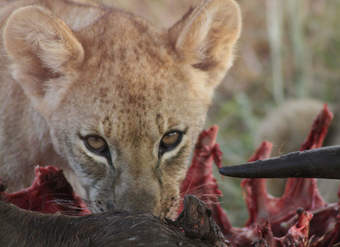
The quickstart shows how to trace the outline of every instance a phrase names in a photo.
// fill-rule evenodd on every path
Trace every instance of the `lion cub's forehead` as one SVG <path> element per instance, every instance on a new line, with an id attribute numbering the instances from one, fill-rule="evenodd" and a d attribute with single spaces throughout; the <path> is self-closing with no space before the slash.
<path id="1" fill-rule="evenodd" d="M 82 68 L 83 72 L 81 78 L 78 83 L 86 83 L 104 100 L 111 97 L 113 93 L 120 97 L 128 97 L 129 104 L 138 104 L 146 101 L 147 93 L 154 94 L 159 98 L 167 85 L 171 81 L 183 81 L 180 75 L 185 74 L 176 62 L 176 56 L 170 48 L 167 42 L 167 38 L 160 31 L 156 29 L 145 20 L 127 13 L 113 12 L 106 17 L 102 17 L 98 22 L 91 30 L 81 34 L 85 50 L 86 60 Z"/>
<path id="2" fill-rule="evenodd" d="M 132 71 L 124 76 L 110 76 L 110 80 L 103 83 L 99 82 L 96 88 L 91 91 L 91 96 L 87 97 L 88 103 L 86 108 L 90 112 L 100 112 L 97 124 L 102 125 L 105 136 L 123 140 L 130 141 L 131 137 L 138 137 L 148 136 L 154 141 L 161 135 L 170 128 L 182 124 L 184 119 L 190 116 L 194 118 L 188 106 L 194 105 L 192 92 L 185 81 L 180 81 L 175 77 L 160 76 L 156 71 L 154 75 L 149 75 L 149 79 L 140 77 L 134 78 Z M 134 138 L 134 143 L 138 143 Z M 154 80 L 157 76 L 158 80 Z"/>
<path id="3" fill-rule="evenodd" d="M 174 63 L 174 56 L 169 53 L 173 52 L 169 48 L 167 39 L 163 32 L 153 27 L 150 23 L 143 19 L 128 13 L 112 11 L 97 21 L 96 25 L 80 32 L 87 57 L 87 65 L 99 69 L 109 69 L 111 73 L 118 74 L 133 73 L 137 74 L 142 71 L 150 72 L 154 72 L 158 69 Z"/>
<path id="4" fill-rule="evenodd" d="M 171 124 L 176 124 L 175 116 L 190 115 L 182 112 L 186 108 L 182 106 L 192 104 L 194 93 L 189 82 L 189 77 L 185 71 L 176 61 L 176 57 L 169 48 L 166 39 L 161 32 L 155 29 L 147 22 L 137 17 L 128 14 L 114 13 L 107 20 L 103 18 L 99 20 L 93 33 L 84 34 L 87 40 L 91 40 L 91 44 L 85 46 L 86 60 L 81 77 L 77 83 L 85 85 L 81 93 L 82 99 L 86 99 L 89 111 L 98 111 L 103 112 L 101 121 L 104 126 L 105 135 L 111 136 L 116 135 L 115 130 L 119 131 L 125 135 L 156 127 L 162 133 L 167 127 L 165 122 L 170 122 L 168 118 L 172 118 Z"/>

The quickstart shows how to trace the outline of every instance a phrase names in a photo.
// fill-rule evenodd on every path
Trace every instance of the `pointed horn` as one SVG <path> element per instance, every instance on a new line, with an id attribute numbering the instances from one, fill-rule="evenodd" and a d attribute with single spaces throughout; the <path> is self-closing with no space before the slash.
<path id="1" fill-rule="evenodd" d="M 340 179 L 340 146 L 331 146 L 310 150 L 290 153 L 278 157 L 246 163 L 246 164 L 235 166 L 224 167 L 220 169 L 220 174 L 227 176 L 247 178 L 286 178 L 291 177 L 314 178 L 319 178 Z"/>

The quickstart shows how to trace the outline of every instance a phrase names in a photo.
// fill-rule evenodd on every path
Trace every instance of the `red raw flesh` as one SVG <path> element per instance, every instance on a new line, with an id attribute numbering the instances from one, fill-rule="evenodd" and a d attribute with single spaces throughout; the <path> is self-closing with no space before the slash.
<path id="1" fill-rule="evenodd" d="M 217 143 L 216 145 L 216 139 L 218 130 L 218 126 L 212 126 L 210 129 L 202 131 L 198 139 L 194 152 L 192 163 L 180 188 L 181 198 L 184 198 L 184 195 L 189 194 L 196 195 L 199 199 L 203 200 L 212 211 L 214 219 L 224 232 L 227 232 L 231 227 L 230 221 L 228 219 L 226 214 L 220 205 L 218 199 L 222 194 L 218 187 L 216 180 L 213 175 L 213 164 L 214 162 L 219 169 L 221 167 L 222 153 Z M 180 213 L 184 207 L 182 202 L 177 212 Z"/>
<path id="2" fill-rule="evenodd" d="M 65 178 L 61 170 L 51 166 L 43 167 L 35 167 L 35 178 L 32 185 L 30 187 L 15 193 L 8 193 L 2 192 L 1 195 L 2 200 L 12 203 L 21 208 L 44 213 L 54 213 L 59 212 L 70 215 L 82 215 L 89 214 L 90 212 L 81 198 L 75 195 L 72 188 Z"/>
<path id="3" fill-rule="evenodd" d="M 328 131 L 328 129 L 333 119 L 333 113 L 329 111 L 327 104 L 325 104 L 324 107 L 318 115 L 314 121 L 310 132 L 306 140 L 302 145 L 300 149 L 301 151 L 321 147 L 326 136 Z"/>
<path id="4" fill-rule="evenodd" d="M 288 179 L 283 197 L 275 198 L 267 193 L 266 179 L 244 179 L 241 184 L 245 193 L 245 200 L 248 208 L 249 218 L 245 227 L 241 228 L 232 227 L 226 214 L 220 206 L 218 199 L 221 195 L 212 173 L 212 162 L 216 159 L 216 165 L 220 168 L 221 152 L 216 143 L 217 127 L 215 126 L 201 134 L 195 149 L 194 157 L 186 178 L 181 187 L 181 194 L 193 194 L 204 200 L 213 211 L 215 219 L 224 232 L 225 236 L 230 242 L 231 246 L 303 246 L 324 247 L 329 246 L 340 241 L 340 216 L 338 216 L 338 204 L 327 205 L 319 193 L 315 179 L 306 179 L 294 178 Z M 312 125 L 312 129 L 301 150 L 321 147 L 333 116 L 326 104 Z M 249 161 L 253 161 L 270 157 L 272 144 L 264 141 Z"/>
<path id="5" fill-rule="evenodd" d="M 268 208 L 271 208 L 271 203 L 270 199 L 274 199 L 268 197 L 266 185 L 266 179 L 244 179 L 241 184 L 247 196 L 245 198 L 248 209 L 249 214 L 249 218 L 246 226 L 253 224 L 254 222 L 263 223 L 268 220 Z M 272 150 L 272 144 L 269 142 L 263 142 L 250 159 L 248 160 L 249 162 L 258 160 L 263 159 L 269 158 Z"/>

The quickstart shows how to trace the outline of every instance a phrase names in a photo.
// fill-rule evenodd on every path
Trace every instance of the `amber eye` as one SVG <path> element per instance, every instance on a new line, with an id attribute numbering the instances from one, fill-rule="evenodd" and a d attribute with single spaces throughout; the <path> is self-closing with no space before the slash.
<path id="1" fill-rule="evenodd" d="M 159 148 L 159 152 L 161 156 L 163 154 L 166 152 L 173 150 L 181 141 L 183 136 L 183 132 L 179 131 L 172 131 L 167 133 L 166 133 L 161 140 Z"/>
<path id="2" fill-rule="evenodd" d="M 89 151 L 103 155 L 108 151 L 108 147 L 106 142 L 102 137 L 95 135 L 89 135 L 84 138 L 84 142 L 86 147 Z"/>

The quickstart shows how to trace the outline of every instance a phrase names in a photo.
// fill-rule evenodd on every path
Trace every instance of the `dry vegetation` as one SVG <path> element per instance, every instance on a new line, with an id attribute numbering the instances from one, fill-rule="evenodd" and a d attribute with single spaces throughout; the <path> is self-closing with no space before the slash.
<path id="1" fill-rule="evenodd" d="M 219 88 L 215 98 L 215 102 L 211 110 L 208 124 L 217 124 L 220 128 L 219 142 L 224 153 L 225 164 L 244 162 L 254 150 L 254 137 L 260 121 L 266 113 L 287 99 L 307 97 L 316 98 L 333 104 L 340 91 L 339 83 L 340 75 L 340 55 L 340 31 L 337 27 L 340 17 L 340 1 L 306 0 L 259 0 L 255 1 L 243 0 L 238 0 L 243 12 L 244 27 L 241 40 L 238 47 L 237 58 L 234 66 L 224 82 Z M 160 26 L 167 27 L 173 23 L 193 4 L 199 0 L 103 0 L 106 4 L 127 9 L 147 18 Z M 240 225 L 246 217 L 238 180 L 224 179 L 222 189 L 227 199 L 222 199 L 226 208 L 233 211 L 233 221 Z"/>

